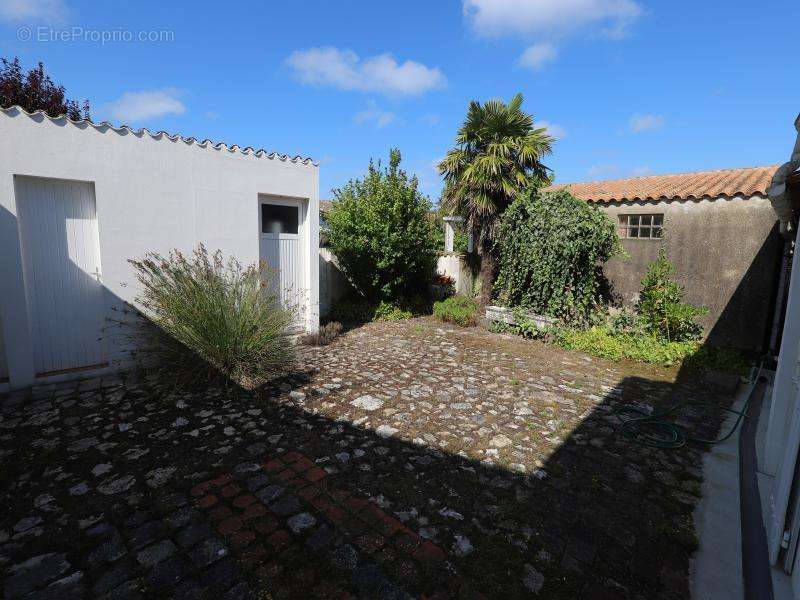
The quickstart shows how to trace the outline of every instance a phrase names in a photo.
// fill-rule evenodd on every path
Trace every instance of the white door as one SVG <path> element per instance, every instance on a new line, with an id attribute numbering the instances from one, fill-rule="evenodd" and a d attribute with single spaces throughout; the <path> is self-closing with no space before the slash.
<path id="1" fill-rule="evenodd" d="M 101 340 L 104 317 L 103 291 L 100 276 L 100 254 L 93 183 L 36 178 L 15 177 L 15 190 L 27 300 L 33 343 L 35 371 L 40 376 L 74 369 L 101 366 L 105 364 Z"/>
<path id="2" fill-rule="evenodd" d="M 305 283 L 304 223 L 303 204 L 299 201 L 261 197 L 260 202 L 260 258 L 274 271 L 272 283 L 277 287 L 284 307 L 295 312 L 297 326 L 301 327 L 304 321 L 308 293 Z"/>

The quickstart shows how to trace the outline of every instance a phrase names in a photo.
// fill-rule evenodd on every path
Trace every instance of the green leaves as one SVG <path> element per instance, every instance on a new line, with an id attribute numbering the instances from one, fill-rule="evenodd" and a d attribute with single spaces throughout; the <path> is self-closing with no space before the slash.
<path id="1" fill-rule="evenodd" d="M 343 271 L 360 294 L 369 301 L 394 301 L 427 291 L 427 285 L 434 269 L 437 250 L 433 224 L 429 217 L 430 203 L 417 189 L 418 181 L 399 168 L 401 157 L 399 150 L 391 149 L 389 169 L 382 169 L 371 162 L 365 179 L 355 179 L 334 192 L 336 199 L 326 217 L 329 243 Z"/>
<path id="2" fill-rule="evenodd" d="M 463 216 L 468 227 L 479 232 L 479 242 L 490 245 L 500 216 L 521 191 L 530 185 L 539 183 L 547 178 L 547 168 L 540 162 L 542 157 L 551 152 L 553 142 L 544 129 L 534 127 L 533 117 L 522 110 L 523 95 L 517 93 L 508 104 L 498 100 L 491 100 L 484 103 L 470 102 L 465 120 L 456 137 L 456 145 L 439 164 L 439 171 L 444 177 L 446 186 L 443 195 L 443 203 L 452 214 Z"/>
<path id="3" fill-rule="evenodd" d="M 708 313 L 708 309 L 704 307 L 696 307 L 682 302 L 684 289 L 672 279 L 676 269 L 667 258 L 666 249 L 661 247 L 658 259 L 649 265 L 647 272 L 641 283 L 642 289 L 637 309 L 641 319 L 650 333 L 669 341 L 683 341 L 699 339 L 702 335 L 702 327 L 695 322 L 697 318 Z"/>
<path id="4" fill-rule="evenodd" d="M 495 248 L 499 250 L 500 268 L 495 288 L 504 303 L 569 322 L 585 322 L 599 300 L 600 264 L 623 251 L 612 221 L 598 209 L 562 190 L 543 193 L 528 189 L 505 212 L 499 229 Z"/>

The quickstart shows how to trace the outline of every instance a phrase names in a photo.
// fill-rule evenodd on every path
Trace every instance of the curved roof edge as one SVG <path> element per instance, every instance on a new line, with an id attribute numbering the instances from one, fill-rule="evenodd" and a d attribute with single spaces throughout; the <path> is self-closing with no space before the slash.
<path id="1" fill-rule="evenodd" d="M 229 145 L 224 142 L 215 142 L 209 139 L 205 139 L 201 141 L 194 137 L 184 137 L 180 134 L 173 134 L 160 130 L 154 133 L 145 128 L 135 129 L 124 124 L 116 126 L 106 121 L 96 123 L 87 119 L 72 120 L 64 114 L 54 118 L 41 109 L 30 113 L 16 104 L 6 108 L 0 106 L 0 111 L 7 115 L 13 117 L 21 113 L 34 120 L 46 118 L 52 122 L 68 122 L 78 126 L 90 126 L 101 132 L 109 129 L 117 133 L 130 133 L 141 138 L 145 133 L 155 140 L 168 139 L 174 142 L 181 141 L 188 145 L 196 145 L 202 148 L 208 148 L 220 151 L 225 150 L 232 153 L 238 152 L 245 155 L 249 155 L 298 164 L 311 165 L 318 167 L 319 163 L 311 158 L 297 155 L 292 157 L 288 155 L 268 151 L 264 149 L 255 149 L 249 146 L 243 148 L 235 144 Z"/>

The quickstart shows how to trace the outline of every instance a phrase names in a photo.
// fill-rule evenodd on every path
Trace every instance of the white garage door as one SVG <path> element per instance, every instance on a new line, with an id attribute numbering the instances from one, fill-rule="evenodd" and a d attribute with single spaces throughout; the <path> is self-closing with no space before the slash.
<path id="1" fill-rule="evenodd" d="M 74 369 L 101 366 L 105 363 L 101 340 L 104 317 L 103 291 L 100 276 L 100 254 L 93 183 L 22 177 L 15 177 L 15 190 L 23 259 L 26 291 L 34 349 L 36 375 L 46 375 Z"/>
<path id="2" fill-rule="evenodd" d="M 301 201 L 266 198 L 262 197 L 260 201 L 260 258 L 272 269 L 278 271 L 272 282 L 278 287 L 283 305 L 296 312 L 296 324 L 299 328 L 304 323 L 307 290 L 304 284 L 305 278 L 304 239 L 304 213 Z"/>

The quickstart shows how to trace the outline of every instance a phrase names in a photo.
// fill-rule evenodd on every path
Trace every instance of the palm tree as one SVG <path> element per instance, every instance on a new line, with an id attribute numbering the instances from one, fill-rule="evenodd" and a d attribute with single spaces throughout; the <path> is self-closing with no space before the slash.
<path id="1" fill-rule="evenodd" d="M 541 185 L 549 181 L 548 168 L 539 161 L 543 156 L 551 153 L 553 140 L 547 133 L 545 128 L 536 128 L 532 116 L 522 110 L 523 95 L 518 93 L 507 104 L 500 100 L 492 100 L 482 103 L 473 100 L 469 106 L 466 119 L 457 134 L 456 145 L 437 166 L 446 183 L 441 202 L 450 213 L 464 217 L 467 227 L 477 233 L 476 248 L 481 260 L 479 276 L 480 286 L 480 302 L 485 305 L 489 303 L 498 264 L 493 245 L 501 215 L 522 190 L 531 185 Z"/>

